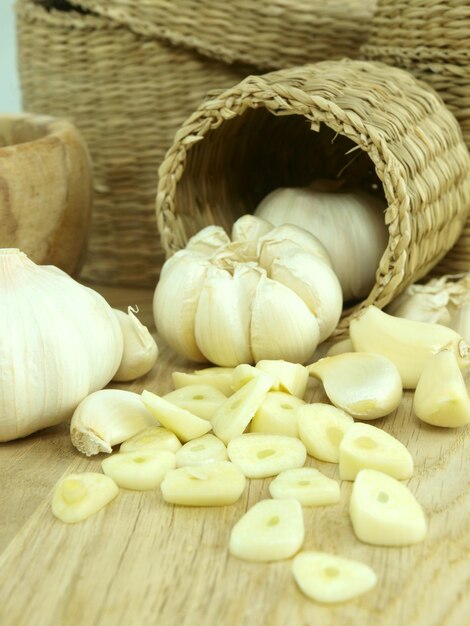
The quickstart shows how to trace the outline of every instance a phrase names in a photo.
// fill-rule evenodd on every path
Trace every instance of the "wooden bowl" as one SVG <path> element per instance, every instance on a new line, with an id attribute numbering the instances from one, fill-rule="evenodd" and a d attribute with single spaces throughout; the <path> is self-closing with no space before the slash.
<path id="1" fill-rule="evenodd" d="M 73 276 L 78 273 L 84 260 L 92 206 L 92 181 L 91 162 L 85 142 L 75 127 L 67 121 L 34 114 L 0 115 L 0 248 L 14 247 L 19 248 L 38 264 L 53 264 Z"/>

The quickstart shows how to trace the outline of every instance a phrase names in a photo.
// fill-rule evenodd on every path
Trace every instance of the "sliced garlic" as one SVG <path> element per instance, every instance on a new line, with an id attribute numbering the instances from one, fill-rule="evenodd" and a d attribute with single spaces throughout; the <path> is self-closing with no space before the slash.
<path id="1" fill-rule="evenodd" d="M 70 474 L 60 480 L 54 491 L 52 502 L 52 514 L 65 523 L 75 523 L 86 519 L 100 510 L 116 497 L 119 491 L 118 487 L 112 479 L 100 473 L 87 472 L 79 474 Z"/>
<path id="2" fill-rule="evenodd" d="M 444 348 L 451 349 L 455 354 L 459 367 L 462 369 L 470 364 L 469 346 L 463 338 L 453 330 L 441 325 L 415 321 L 392 316 L 371 305 L 360 312 L 359 316 L 352 320 L 350 324 L 350 336 L 356 351 L 373 352 L 385 356 L 395 364 L 401 376 L 405 388 L 415 389 L 425 365 L 432 356 Z"/>
<path id="3" fill-rule="evenodd" d="M 343 353 L 354 352 L 354 347 L 350 338 L 344 339 L 333 344 L 327 352 L 326 356 L 336 356 Z"/>
<path id="4" fill-rule="evenodd" d="M 302 508 L 298 501 L 293 499 L 273 500 L 260 500 L 247 511 L 232 529 L 229 544 L 229 550 L 232 555 L 238 558 L 250 561 L 264 562 L 275 561 L 290 558 L 301 548 L 304 540 L 304 526 Z"/>
<path id="5" fill-rule="evenodd" d="M 181 441 L 186 442 L 206 434 L 211 428 L 210 422 L 195 415 L 186 410 L 179 407 L 149 391 L 144 390 L 141 395 L 144 404 L 148 409 L 159 421 L 163 426 L 174 433 Z"/>
<path id="6" fill-rule="evenodd" d="M 215 435 L 219 438 L 226 444 L 232 439 L 244 432 L 271 387 L 272 379 L 268 376 L 264 374 L 256 377 L 239 389 L 229 398 L 222 404 L 212 418 L 212 427 Z"/>
<path id="7" fill-rule="evenodd" d="M 275 391 L 269 391 L 256 412 L 250 424 L 250 432 L 257 432 L 271 434 L 285 435 L 293 437 L 298 437 L 298 426 L 297 409 L 306 403 L 302 400 L 285 392 Z"/>
<path id="8" fill-rule="evenodd" d="M 228 457 L 248 478 L 262 478 L 274 476 L 285 470 L 303 466 L 306 459 L 306 448 L 298 438 L 279 435 L 268 435 L 261 433 L 246 433 L 232 439 L 227 446 Z"/>
<path id="9" fill-rule="evenodd" d="M 275 381 L 272 388 L 273 391 L 284 391 L 292 395 L 300 398 L 304 397 L 308 383 L 309 373 L 307 368 L 298 363 L 294 363 L 281 360 L 261 360 L 256 363 L 256 368 L 271 376 Z"/>
<path id="10" fill-rule="evenodd" d="M 350 502 L 349 512 L 354 531 L 359 540 L 372 545 L 389 546 L 401 546 L 414 544 L 423 540 L 426 536 L 427 528 L 425 516 L 421 507 L 407 487 L 390 476 L 381 472 L 370 469 L 364 469 L 358 474 L 353 486 Z"/>
<path id="11" fill-rule="evenodd" d="M 389 414 L 397 408 L 402 398 L 402 384 L 399 372 L 393 363 L 388 359 L 378 354 L 358 353 L 346 353 L 321 359 L 308 367 L 309 373 L 322 381 L 326 394 L 332 403 L 355 417 L 367 420 L 375 419 Z"/>
<path id="12" fill-rule="evenodd" d="M 339 459 L 339 445 L 345 433 L 354 423 L 353 418 L 345 412 L 338 408 L 327 404 L 319 403 L 306 404 L 297 411 L 299 437 L 304 444 L 309 455 L 319 460 L 334 463 L 338 463 Z"/>
<path id="13" fill-rule="evenodd" d="M 185 249 L 177 252 L 164 264 L 153 299 L 153 309 L 156 328 L 160 334 L 175 352 L 192 360 L 203 362 L 207 360 L 198 347 L 195 338 L 194 320 L 201 291 L 209 265 L 207 258 L 201 253 Z"/>
<path id="14" fill-rule="evenodd" d="M 138 310 L 128 306 L 128 313 L 118 310 L 112 309 L 117 318 L 123 335 L 123 352 L 120 365 L 113 378 L 114 381 L 129 381 L 134 380 L 148 373 L 154 365 L 158 356 L 158 348 L 156 343 L 146 326 L 141 323 L 135 314 Z"/>
<path id="15" fill-rule="evenodd" d="M 239 389 L 245 385 L 249 382 L 254 378 L 263 374 L 261 370 L 251 365 L 247 364 L 240 364 L 235 368 L 233 372 L 232 383 L 232 390 L 235 391 Z M 272 382 L 271 389 L 276 385 L 276 381 L 273 378 Z"/>
<path id="16" fill-rule="evenodd" d="M 246 244 L 246 253 L 251 256 L 256 257 L 257 249 L 258 239 L 271 231 L 274 227 L 271 223 L 266 220 L 254 216 L 250 214 L 246 214 L 241 217 L 233 224 L 231 236 L 232 241 L 237 242 L 242 242 Z"/>
<path id="17" fill-rule="evenodd" d="M 167 450 L 150 450 L 144 451 L 137 451 L 124 453 L 120 452 L 104 459 L 101 464 L 104 474 L 112 478 L 119 487 L 132 490 L 149 490 L 156 489 L 161 483 L 164 477 L 169 470 L 174 468 L 176 463 L 174 453 Z"/>
<path id="18" fill-rule="evenodd" d="M 465 382 L 454 352 L 450 350 L 444 350 L 431 357 L 424 367 L 418 382 L 413 399 L 413 410 L 417 417 L 423 421 L 435 426 L 448 427 L 459 427 L 470 423 L 470 401 Z"/>
<path id="19" fill-rule="evenodd" d="M 167 429 L 160 426 L 155 426 L 139 431 L 137 434 L 123 442 L 120 447 L 120 452 L 148 451 L 153 450 L 168 450 L 172 452 L 176 452 L 183 446 L 174 433 Z"/>
<path id="20" fill-rule="evenodd" d="M 226 448 L 223 442 L 212 434 L 207 434 L 192 440 L 185 444 L 176 454 L 176 466 L 181 467 L 186 466 L 201 465 L 218 461 L 227 461 L 228 457 Z"/>
<path id="21" fill-rule="evenodd" d="M 211 255 L 213 254 L 222 247 L 230 243 L 230 239 L 227 233 L 222 227 L 214 225 L 209 225 L 191 237 L 186 245 L 186 249 L 201 253 L 205 255 Z"/>
<path id="22" fill-rule="evenodd" d="M 172 372 L 172 378 L 173 384 L 176 389 L 187 386 L 205 384 L 216 388 L 226 396 L 230 396 L 233 391 L 231 385 L 234 368 L 216 367 L 209 367 L 189 373 L 183 372 Z"/>
<path id="23" fill-rule="evenodd" d="M 191 385 L 177 389 L 163 396 L 164 399 L 182 408 L 187 410 L 203 419 L 210 420 L 214 414 L 227 397 L 219 390 L 209 385 L 200 384 L 202 385 Z"/>
<path id="24" fill-rule="evenodd" d="M 156 420 L 143 404 L 140 395 L 129 391 L 110 389 L 106 389 L 92 393 L 81 402 L 73 414 L 70 426 L 70 431 L 72 444 L 82 453 L 91 456 L 102 452 L 111 453 L 114 445 L 121 443 L 133 436 L 143 429 L 156 424 Z"/>
<path id="25" fill-rule="evenodd" d="M 276 499 L 294 499 L 300 502 L 301 506 L 322 506 L 336 504 L 340 499 L 340 491 L 339 484 L 334 480 L 329 478 L 314 468 L 306 467 L 301 467 L 283 471 L 270 483 L 269 488 L 270 495 Z"/>
<path id="26" fill-rule="evenodd" d="M 191 506 L 225 506 L 235 503 L 240 497 L 245 487 L 246 479 L 242 472 L 231 463 L 227 461 L 221 461 L 195 466 L 186 466 L 171 470 L 167 473 L 161 485 L 161 490 L 165 501 L 175 504 Z"/>
<path id="27" fill-rule="evenodd" d="M 292 362 L 304 362 L 314 353 L 319 341 L 319 326 L 317 318 L 313 315 L 300 297 L 290 289 L 279 283 L 266 277 L 262 276 L 258 284 L 252 307 L 251 324 L 251 341 L 252 353 L 255 361 L 270 359 L 280 359 Z"/>
<path id="28" fill-rule="evenodd" d="M 295 557 L 292 564 L 292 572 L 297 584 L 305 595 L 315 601 L 327 604 L 337 603 L 347 601 L 368 591 L 376 585 L 377 579 L 375 572 L 368 566 L 360 562 L 321 552 L 303 551 Z"/>
<path id="29" fill-rule="evenodd" d="M 354 480 L 361 469 L 366 468 L 380 471 L 400 480 L 409 479 L 413 473 L 413 460 L 409 451 L 401 442 L 386 432 L 369 424 L 357 422 L 347 429 L 340 443 L 339 450 L 339 471 L 341 480 Z"/>

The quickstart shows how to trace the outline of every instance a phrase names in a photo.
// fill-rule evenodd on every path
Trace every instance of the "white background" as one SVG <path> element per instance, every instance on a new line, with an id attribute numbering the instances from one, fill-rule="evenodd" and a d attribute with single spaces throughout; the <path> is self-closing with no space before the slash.
<path id="1" fill-rule="evenodd" d="M 16 47 L 15 32 L 14 9 L 13 11 L 14 0 L 0 0 L 0 112 L 17 112 L 21 110 L 21 101 L 19 83 L 16 64 Z"/>

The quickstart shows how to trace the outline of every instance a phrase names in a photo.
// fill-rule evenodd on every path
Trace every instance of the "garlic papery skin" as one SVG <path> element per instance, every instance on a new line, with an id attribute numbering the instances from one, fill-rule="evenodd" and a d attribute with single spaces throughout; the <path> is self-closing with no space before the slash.
<path id="1" fill-rule="evenodd" d="M 104 389 L 91 394 L 80 403 L 73 414 L 70 427 L 71 440 L 73 445 L 85 455 L 90 456 L 103 452 L 112 453 L 112 447 L 129 439 L 144 429 L 158 425 L 156 419 L 148 410 L 143 403 L 140 395 L 129 391 L 113 389 Z"/>
<path id="2" fill-rule="evenodd" d="M 150 333 L 146 326 L 143 325 L 136 316 L 138 309 L 132 309 L 132 307 L 128 307 L 128 313 L 119 310 L 113 309 L 120 325 L 123 337 L 123 353 L 120 365 L 113 378 L 114 381 L 122 382 L 134 380 L 148 373 L 155 364 L 158 357 L 158 347 L 155 340 Z"/>
<path id="3" fill-rule="evenodd" d="M 274 225 L 266 220 L 254 216 L 250 214 L 246 214 L 237 220 L 232 227 L 232 242 L 242 242 L 246 244 L 247 255 L 248 254 L 256 257 L 257 249 L 257 243 L 260 237 L 262 237 L 274 229 Z"/>
<path id="4" fill-rule="evenodd" d="M 258 249 L 259 261 L 262 266 L 266 268 L 271 264 L 273 260 L 294 251 L 302 250 L 322 259 L 324 263 L 332 267 L 332 261 L 328 252 L 320 240 L 315 236 L 303 228 L 289 224 L 284 224 L 275 228 L 258 240 Z"/>
<path id="5" fill-rule="evenodd" d="M 286 223 L 301 227 L 313 234 L 322 242 L 329 254 L 333 268 L 341 284 L 344 300 L 363 298 L 369 293 L 375 282 L 375 275 L 388 241 L 388 233 L 383 215 L 386 205 L 384 201 L 359 190 L 327 192 L 318 190 L 312 187 L 294 188 L 278 188 L 265 197 L 255 211 L 255 215 L 271 222 L 276 226 Z"/>
<path id="6" fill-rule="evenodd" d="M 230 243 L 230 239 L 224 229 L 219 226 L 211 225 L 204 228 L 200 231 L 190 238 L 186 246 L 186 250 L 190 250 L 208 255 L 212 254 L 222 247 Z"/>
<path id="7" fill-rule="evenodd" d="M 38 266 L 17 249 L 0 249 L 0 441 L 7 441 L 28 435 L 36 431 L 59 423 L 69 418 L 80 402 L 91 393 L 104 387 L 112 378 L 120 364 L 123 347 L 122 333 L 111 307 L 97 292 L 81 285 L 59 269 L 51 266 Z"/>

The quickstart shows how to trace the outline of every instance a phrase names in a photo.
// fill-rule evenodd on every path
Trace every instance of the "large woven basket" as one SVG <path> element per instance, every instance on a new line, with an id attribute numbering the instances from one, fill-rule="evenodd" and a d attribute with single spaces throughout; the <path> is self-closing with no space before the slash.
<path id="1" fill-rule="evenodd" d="M 366 59 L 382 61 L 407 70 L 433 87 L 442 97 L 448 107 L 454 114 L 461 126 L 466 146 L 470 148 L 470 0 L 447 0 L 441 3 L 434 0 L 379 0 L 368 43 L 362 47 L 362 53 Z M 459 240 L 437 268 L 439 273 L 470 271 L 470 216 Z"/>
<path id="2" fill-rule="evenodd" d="M 385 197 L 388 205 L 384 216 L 389 232 L 389 242 L 376 273 L 376 282 L 368 297 L 347 312 L 336 333 L 343 333 L 351 316 L 361 307 L 373 303 L 381 308 L 410 283 L 425 275 L 454 244 L 460 233 L 470 208 L 470 158 L 457 123 L 435 92 L 406 72 L 377 63 L 344 60 L 319 63 L 247 78 L 232 89 L 217 93 L 203 103 L 183 124 L 161 167 L 156 210 L 162 243 L 168 255 L 183 247 L 190 236 L 203 226 L 214 223 L 228 228 L 239 215 L 253 211 L 264 196 L 276 187 L 305 185 L 318 178 L 334 178 L 339 175 Z"/>
<path id="3" fill-rule="evenodd" d="M 104 283 L 154 287 L 163 257 L 156 235 L 154 204 L 157 182 L 156 171 L 180 124 L 199 105 L 208 90 L 229 87 L 248 75 L 264 70 L 340 55 L 355 56 L 367 35 L 375 0 L 335 0 L 326 4 L 321 0 L 234 0 L 224 3 L 214 0 L 73 0 L 73 5 L 63 0 L 17 0 L 19 59 L 24 108 L 70 119 L 80 130 L 87 141 L 94 162 L 95 210 L 88 256 L 82 275 L 85 279 Z"/>

